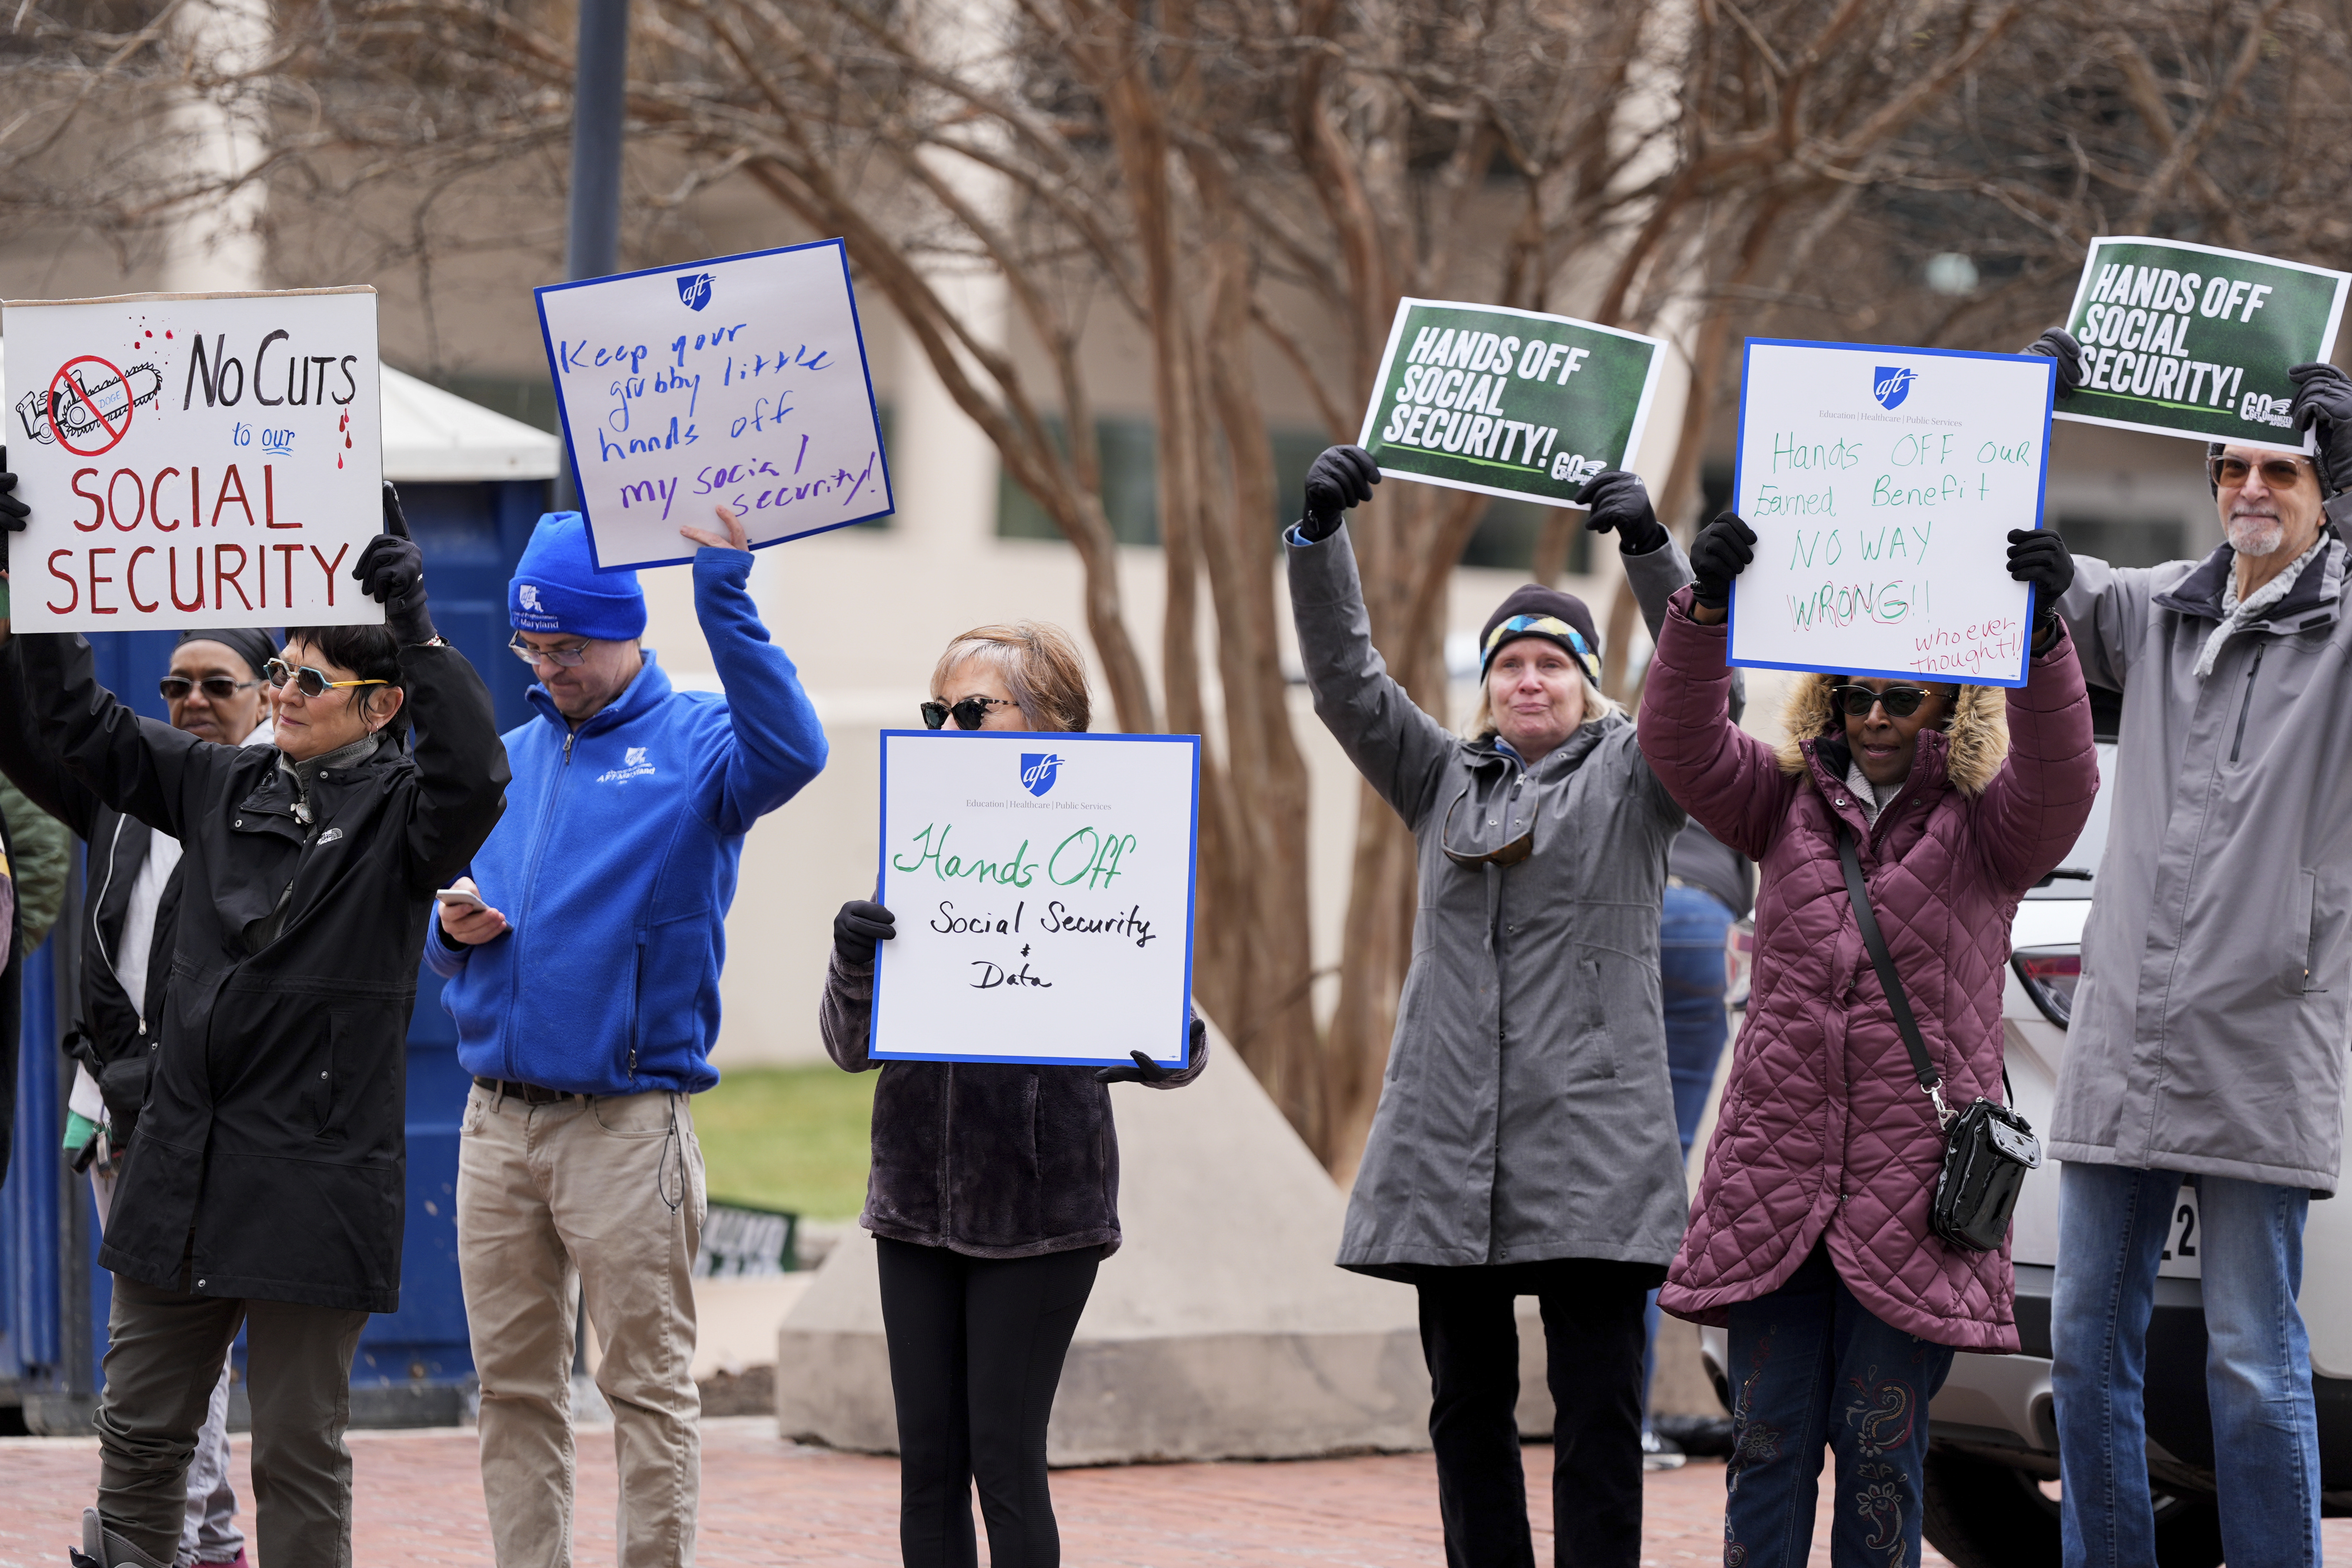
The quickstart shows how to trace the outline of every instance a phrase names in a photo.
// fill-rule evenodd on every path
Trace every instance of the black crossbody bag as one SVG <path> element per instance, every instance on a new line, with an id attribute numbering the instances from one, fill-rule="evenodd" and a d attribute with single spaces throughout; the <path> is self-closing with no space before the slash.
<path id="1" fill-rule="evenodd" d="M 2025 1173 L 2041 1164 L 2040 1142 L 2027 1121 L 2010 1108 L 1980 1097 L 1958 1114 L 1948 1109 L 1941 1094 L 1942 1079 L 1928 1055 L 1867 895 L 1852 828 L 1840 823 L 1840 851 L 1845 882 L 1864 940 L 1922 1089 L 1929 1099 L 1948 1143 L 1930 1212 L 1930 1229 L 1947 1243 L 1972 1251 L 1994 1250 L 2006 1238 Z"/>

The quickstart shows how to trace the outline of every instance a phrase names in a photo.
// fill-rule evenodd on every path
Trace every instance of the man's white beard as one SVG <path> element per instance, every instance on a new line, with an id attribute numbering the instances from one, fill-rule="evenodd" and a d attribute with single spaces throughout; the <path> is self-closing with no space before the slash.
<path id="1" fill-rule="evenodd" d="M 2284 531 L 2284 520 L 2274 515 L 2233 514 L 2227 525 L 2227 540 L 2237 554 L 2263 557 L 2274 553 L 2283 544 Z"/>

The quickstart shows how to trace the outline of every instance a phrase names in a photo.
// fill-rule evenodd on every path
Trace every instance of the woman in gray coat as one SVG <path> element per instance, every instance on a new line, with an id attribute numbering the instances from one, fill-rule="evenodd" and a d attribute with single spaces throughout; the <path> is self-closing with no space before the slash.
<path id="1" fill-rule="evenodd" d="M 1369 453 L 1339 446 L 1309 470 L 1304 519 L 1284 535 L 1297 634 L 1318 713 L 1366 778 L 1415 832 L 1419 890 L 1413 944 L 1381 1100 L 1347 1213 L 1339 1266 L 1414 1284 L 1434 1401 L 1431 1418 L 1449 1565 L 1533 1564 L 1515 1415 L 1519 1387 L 1514 1298 L 1540 1299 L 1556 1415 L 1553 1484 L 1558 1562 L 1632 1566 L 1640 1555 L 1643 1308 L 1680 1243 L 1687 1205 L 1661 1020 L 1659 926 L 1668 848 L 1685 819 L 1639 754 L 1633 724 L 1598 689 L 1601 645 L 1588 609 L 1571 595 L 1531 584 L 1505 599 L 1479 639 L 1484 698 L 1465 740 L 1415 706 L 1375 651 L 1342 510 L 1369 499 L 1381 476 Z M 1611 471 L 1580 492 L 1592 531 L 1618 532 L 1625 569 L 1654 632 L 1689 571 L 1633 475 Z"/>

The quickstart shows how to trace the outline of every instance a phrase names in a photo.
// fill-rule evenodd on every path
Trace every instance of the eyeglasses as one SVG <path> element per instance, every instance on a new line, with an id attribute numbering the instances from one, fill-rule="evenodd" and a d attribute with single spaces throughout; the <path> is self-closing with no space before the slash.
<path id="1" fill-rule="evenodd" d="M 1506 868 L 1523 862 L 1531 856 L 1534 845 L 1534 833 L 1532 823 L 1527 831 L 1496 848 L 1481 852 L 1457 851 L 1450 846 L 1450 829 L 1454 814 L 1468 795 L 1456 797 L 1449 808 L 1441 833 L 1441 849 L 1451 861 L 1468 869 L 1487 864 Z"/>
<path id="2" fill-rule="evenodd" d="M 518 633 L 509 639 L 509 648 L 516 657 L 535 668 L 541 662 L 551 662 L 562 668 L 574 668 L 583 665 L 588 644 L 585 640 L 567 647 L 557 649 L 540 649 L 531 647 L 523 641 L 521 634 Z"/>
<path id="3" fill-rule="evenodd" d="M 2308 459 L 2282 455 L 2261 458 L 2259 468 L 2265 486 L 2276 489 L 2292 489 L 2298 485 L 2305 474 L 2313 470 L 2306 466 Z M 2216 487 L 2236 488 L 2242 486 L 2256 465 L 2251 459 L 2235 456 L 2224 455 L 2209 458 L 2209 472 Z"/>
<path id="4" fill-rule="evenodd" d="M 1018 707 L 1018 703 L 1001 699 L 970 696 L 950 704 L 937 700 L 923 701 L 919 710 L 927 728 L 935 731 L 942 729 L 951 715 L 960 730 L 970 731 L 981 729 L 985 722 L 988 711 L 994 707 Z"/>
<path id="5" fill-rule="evenodd" d="M 265 665 L 265 674 L 272 689 L 283 689 L 290 679 L 303 695 L 313 698 L 321 696 L 326 690 L 389 684 L 385 679 L 333 680 L 318 669 L 309 667 L 290 668 L 281 659 L 272 658 Z"/>
<path id="6" fill-rule="evenodd" d="M 226 701 L 238 692 L 260 685 L 258 679 L 239 681 L 225 676 L 211 676 L 199 679 L 175 674 L 160 679 L 159 692 L 168 701 L 184 700 L 198 686 L 213 701 Z"/>
<path id="7" fill-rule="evenodd" d="M 1874 705 L 1883 704 L 1889 717 L 1906 718 L 1914 714 L 1925 700 L 1936 694 L 1922 688 L 1905 685 L 1893 685 L 1878 690 L 1857 685 L 1841 685 L 1832 689 L 1831 697 L 1849 717 L 1866 718 Z"/>

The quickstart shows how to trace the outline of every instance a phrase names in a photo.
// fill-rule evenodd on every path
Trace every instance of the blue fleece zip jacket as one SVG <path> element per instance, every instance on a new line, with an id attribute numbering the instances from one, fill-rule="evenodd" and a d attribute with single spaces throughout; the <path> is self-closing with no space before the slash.
<path id="1" fill-rule="evenodd" d="M 459 1033 L 458 1059 L 467 1073 L 604 1096 L 662 1089 L 703 1092 L 719 1080 L 708 1058 L 719 1028 L 725 919 L 736 889 L 743 835 L 759 817 L 787 802 L 824 766 L 828 743 L 788 656 L 771 642 L 747 588 L 751 553 L 703 548 L 693 560 L 696 609 L 726 695 L 676 690 L 649 649 L 642 669 L 618 699 L 573 731 L 541 685 L 528 693 L 538 717 L 503 736 L 512 773 L 505 814 L 470 867 L 486 901 L 505 914 L 512 929 L 476 948 L 450 942 L 436 919 L 425 952 Z"/>

